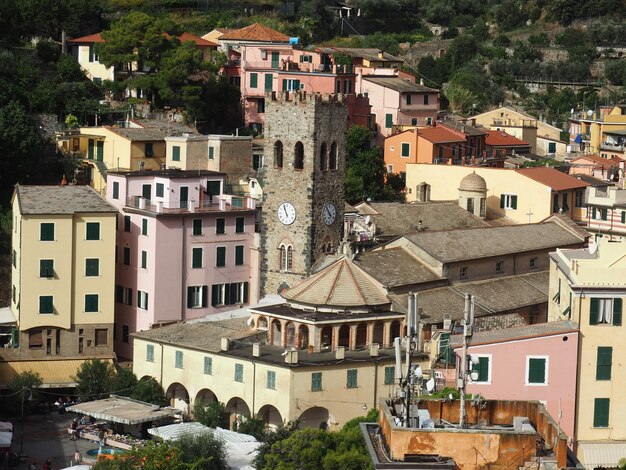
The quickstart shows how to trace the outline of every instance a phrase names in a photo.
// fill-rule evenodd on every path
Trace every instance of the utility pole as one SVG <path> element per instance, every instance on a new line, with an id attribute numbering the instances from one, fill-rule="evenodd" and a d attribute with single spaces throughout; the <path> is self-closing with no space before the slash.
<path id="1" fill-rule="evenodd" d="M 421 367 L 413 368 L 411 363 L 413 352 L 420 346 L 419 337 L 420 322 L 418 311 L 418 294 L 411 292 L 408 295 L 408 307 L 406 324 L 407 328 L 407 333 L 404 338 L 396 337 L 394 343 L 396 360 L 395 377 L 401 389 L 401 397 L 404 406 L 403 421 L 404 427 L 411 427 L 411 423 L 416 418 L 411 416 L 411 399 L 413 394 L 416 381 L 421 380 L 422 376 Z M 405 372 L 403 373 L 401 353 L 402 345 L 405 349 Z"/>
<path id="2" fill-rule="evenodd" d="M 466 390 L 465 390 L 469 364 L 469 360 L 467 352 L 469 342 L 473 333 L 474 307 L 474 297 L 467 293 L 465 295 L 465 304 L 464 319 L 463 344 L 461 370 L 461 376 L 458 380 L 458 386 L 460 393 L 460 428 L 467 428 L 467 421 L 465 405 L 466 394 Z"/>

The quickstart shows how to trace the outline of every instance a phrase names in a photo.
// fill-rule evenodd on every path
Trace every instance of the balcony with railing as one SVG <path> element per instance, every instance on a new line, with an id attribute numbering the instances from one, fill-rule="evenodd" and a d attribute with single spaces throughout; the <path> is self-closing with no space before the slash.
<path id="1" fill-rule="evenodd" d="M 624 150 L 624 144 L 623 142 L 619 142 L 609 140 L 602 142 L 600 146 L 602 150 L 607 150 L 612 151 L 623 152 Z"/>
<path id="2" fill-rule="evenodd" d="M 248 211 L 256 209 L 256 200 L 250 197 L 224 194 L 201 201 L 181 201 L 177 200 L 173 201 L 156 201 L 144 198 L 140 196 L 129 196 L 126 201 L 126 208 L 136 209 L 159 214 L 170 214 L 203 213 L 233 211 Z"/>
<path id="3" fill-rule="evenodd" d="M 249 71 L 258 70 L 277 70 L 283 72 L 308 73 L 324 73 L 340 75 L 354 74 L 354 69 L 353 65 L 322 64 L 316 64 L 308 62 L 303 63 L 281 60 L 279 64 L 268 59 L 264 61 L 243 61 L 242 63 L 244 68 Z"/>
<path id="4" fill-rule="evenodd" d="M 626 189 L 621 189 L 616 186 L 601 186 L 599 187 L 590 187 L 586 190 L 585 197 L 585 204 L 593 206 L 613 206 L 626 204 Z"/>

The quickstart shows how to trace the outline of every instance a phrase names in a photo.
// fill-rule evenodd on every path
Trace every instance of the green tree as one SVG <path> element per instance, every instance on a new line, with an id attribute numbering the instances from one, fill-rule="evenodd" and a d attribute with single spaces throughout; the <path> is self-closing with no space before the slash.
<path id="1" fill-rule="evenodd" d="M 245 417 L 238 423 L 237 432 L 254 436 L 258 441 L 262 441 L 265 437 L 266 433 L 265 424 L 263 420 L 256 418 L 249 417 Z"/>
<path id="2" fill-rule="evenodd" d="M 39 401 L 39 394 L 37 390 L 43 383 L 42 377 L 38 373 L 28 370 L 16 375 L 8 385 L 9 390 L 15 394 L 10 397 L 11 407 L 14 412 L 20 410 L 23 403 L 25 413 L 28 413 L 32 408 L 35 403 Z"/>
<path id="3" fill-rule="evenodd" d="M 115 375 L 115 371 L 110 362 L 101 360 L 96 358 L 84 362 L 79 369 L 73 379 L 77 382 L 76 390 L 79 395 L 89 400 L 106 398 L 109 394 L 110 390 L 110 386 L 114 379 Z"/>
<path id="4" fill-rule="evenodd" d="M 152 376 L 147 378 L 144 378 L 137 383 L 131 396 L 134 399 L 161 406 L 166 406 L 168 402 L 162 387 Z"/>
<path id="5" fill-rule="evenodd" d="M 257 469 L 263 469 L 267 464 L 265 457 L 271 450 L 273 444 L 286 439 L 292 435 L 298 428 L 299 423 L 296 421 L 291 421 L 286 424 L 278 426 L 276 429 L 267 431 L 257 450 L 257 454 L 254 460 L 254 464 Z"/>
<path id="6" fill-rule="evenodd" d="M 201 435 L 183 435 L 176 441 L 175 446 L 179 448 L 182 462 L 187 468 L 195 470 L 224 470 L 228 468 L 226 451 L 222 442 L 213 433 L 209 432 Z"/>
<path id="7" fill-rule="evenodd" d="M 228 413 L 223 403 L 215 401 L 209 402 L 202 400 L 196 400 L 193 412 L 194 418 L 200 423 L 212 428 L 220 427 L 224 428 L 228 428 Z"/>
<path id="8" fill-rule="evenodd" d="M 626 59 L 622 59 L 617 61 L 610 61 L 605 63 L 605 77 L 611 84 L 616 85 L 626 85 Z"/>
<path id="9" fill-rule="evenodd" d="M 138 384 L 138 381 L 136 376 L 131 369 L 118 367 L 116 369 L 109 387 L 109 392 L 118 395 L 131 397 L 134 393 Z"/>

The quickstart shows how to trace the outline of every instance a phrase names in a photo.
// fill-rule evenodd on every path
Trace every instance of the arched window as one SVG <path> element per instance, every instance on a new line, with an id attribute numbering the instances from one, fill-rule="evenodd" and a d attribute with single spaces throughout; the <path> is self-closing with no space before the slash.
<path id="1" fill-rule="evenodd" d="M 283 146 L 282 142 L 279 140 L 275 142 L 274 147 L 274 166 L 277 168 L 282 168 L 283 166 Z"/>
<path id="2" fill-rule="evenodd" d="M 304 148 L 302 143 L 298 141 L 295 145 L 294 152 L 294 169 L 298 169 L 299 170 L 303 169 L 304 165 Z"/>
<path id="3" fill-rule="evenodd" d="M 332 142 L 330 150 L 329 163 L 329 169 L 332 170 L 336 170 L 337 168 L 337 146 L 336 142 Z"/>
<path id="4" fill-rule="evenodd" d="M 320 153 L 320 171 L 324 171 L 328 169 L 328 162 L 327 147 L 326 143 L 322 143 Z"/>
<path id="5" fill-rule="evenodd" d="M 293 249 L 291 245 L 281 244 L 279 248 L 280 252 L 280 270 L 283 271 L 289 272 L 292 270 L 293 260 Z"/>

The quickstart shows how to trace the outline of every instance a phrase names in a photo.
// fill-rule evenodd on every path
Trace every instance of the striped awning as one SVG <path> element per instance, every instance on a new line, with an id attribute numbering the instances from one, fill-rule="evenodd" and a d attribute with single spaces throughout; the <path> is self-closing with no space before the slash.
<path id="1" fill-rule="evenodd" d="M 19 360 L 0 362 L 0 388 L 6 388 L 9 383 L 13 380 L 15 376 L 26 371 L 35 372 L 41 376 L 43 383 L 42 388 L 53 388 L 72 387 L 77 386 L 74 378 L 81 366 L 87 359 L 67 359 L 55 358 L 53 359 L 43 358 L 40 360 Z M 102 361 L 112 362 L 112 358 L 103 358 Z"/>
<path id="2" fill-rule="evenodd" d="M 66 408 L 69 411 L 94 417 L 94 418 L 124 424 L 133 425 L 147 422 L 151 422 L 173 417 L 177 410 L 170 408 L 162 408 L 156 405 L 138 401 L 129 398 L 112 395 L 105 399 L 81 403 L 70 406 Z"/>
<path id="3" fill-rule="evenodd" d="M 590 442 L 578 441 L 578 455 L 579 459 L 586 469 L 594 469 L 598 467 L 605 468 L 617 468 L 620 460 L 626 458 L 626 441 L 610 441 Z"/>

